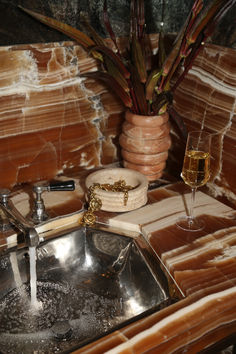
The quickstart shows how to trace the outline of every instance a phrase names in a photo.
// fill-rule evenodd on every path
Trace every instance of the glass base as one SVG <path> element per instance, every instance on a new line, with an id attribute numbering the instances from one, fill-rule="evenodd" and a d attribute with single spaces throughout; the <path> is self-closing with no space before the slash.
<path id="1" fill-rule="evenodd" d="M 202 230 L 204 228 L 205 224 L 202 220 L 197 219 L 186 216 L 179 218 L 176 223 L 177 227 L 178 227 L 183 230 L 187 231 L 191 231 L 194 232 Z"/>

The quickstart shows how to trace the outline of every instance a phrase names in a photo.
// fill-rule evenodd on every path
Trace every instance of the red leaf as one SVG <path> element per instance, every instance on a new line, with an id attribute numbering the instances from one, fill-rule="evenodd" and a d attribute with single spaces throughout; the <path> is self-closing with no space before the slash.
<path id="1" fill-rule="evenodd" d="M 104 1 L 103 15 L 104 23 L 109 34 L 117 50 L 118 55 L 120 55 L 119 48 L 117 44 L 116 37 L 112 29 L 109 18 L 107 10 L 107 0 Z"/>
<path id="2" fill-rule="evenodd" d="M 92 51 L 96 51 L 100 52 L 104 55 L 108 57 L 118 68 L 125 78 L 127 79 L 130 77 L 130 73 L 125 66 L 119 56 L 116 55 L 110 48 L 103 46 L 96 46 L 91 48 Z"/>
<path id="3" fill-rule="evenodd" d="M 114 92 L 122 101 L 125 106 L 129 108 L 133 107 L 132 106 L 132 101 L 129 94 L 124 90 L 121 86 L 112 76 L 105 72 L 97 71 L 93 72 L 90 72 L 80 75 L 81 77 L 85 77 L 103 81 L 106 85 L 110 87 Z"/>
<path id="4" fill-rule="evenodd" d="M 22 9 L 22 10 L 38 20 L 43 23 L 63 33 L 77 41 L 80 44 L 84 47 L 87 48 L 95 45 L 95 42 L 85 34 L 77 29 L 73 28 L 73 27 L 61 22 L 33 11 L 24 8 L 20 6 L 18 7 Z"/>

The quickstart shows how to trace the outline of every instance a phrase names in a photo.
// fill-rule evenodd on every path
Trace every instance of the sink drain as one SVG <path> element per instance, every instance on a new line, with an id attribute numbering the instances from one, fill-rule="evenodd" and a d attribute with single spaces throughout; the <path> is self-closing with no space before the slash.
<path id="1" fill-rule="evenodd" d="M 58 321 L 51 327 L 51 331 L 52 331 L 54 337 L 59 340 L 66 340 L 70 339 L 70 338 L 72 334 L 72 329 L 70 326 L 68 321 Z"/>

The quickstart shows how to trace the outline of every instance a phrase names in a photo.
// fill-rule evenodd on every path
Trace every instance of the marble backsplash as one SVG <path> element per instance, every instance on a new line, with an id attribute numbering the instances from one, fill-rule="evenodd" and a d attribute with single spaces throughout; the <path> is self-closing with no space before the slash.
<path id="1" fill-rule="evenodd" d="M 45 179 L 50 179 L 59 174 L 70 172 L 75 169 L 87 169 L 117 161 L 117 148 L 114 142 L 118 134 L 117 128 L 121 121 L 120 113 L 123 108 L 119 101 L 101 85 L 90 80 L 82 80 L 78 74 L 96 69 L 96 62 L 88 57 L 86 53 L 78 46 L 73 46 L 71 42 L 57 44 L 44 44 L 8 47 L 4 47 L 0 49 L 0 157 L 0 179 L 1 187 L 12 186 L 21 183 Z"/>
<path id="2" fill-rule="evenodd" d="M 124 108 L 115 95 L 98 82 L 81 79 L 80 74 L 97 68 L 95 61 L 86 55 L 83 49 L 72 42 L 55 43 L 1 47 L 0 52 L 0 187 L 12 187 L 18 184 L 46 179 L 51 179 L 60 174 L 69 174 L 120 161 L 120 151 L 118 140 L 123 119 Z M 236 152 L 236 89 L 235 50 L 207 44 L 199 56 L 190 72 L 176 92 L 174 105 L 179 114 L 183 116 L 188 127 L 192 129 L 203 127 L 214 134 L 212 166 L 212 180 L 209 186 L 216 195 L 226 195 L 230 200 L 236 201 L 236 164 L 234 156 Z M 172 148 L 169 154 L 168 168 L 171 173 L 179 173 L 184 148 L 184 144 L 174 130 L 172 136 Z M 151 36 L 153 49 L 157 46 L 157 35 Z"/>
<path id="3" fill-rule="evenodd" d="M 236 162 L 235 158 L 236 150 L 236 68 L 235 64 L 236 58 L 236 51 L 232 49 L 219 47 L 214 45 L 206 45 L 203 49 L 201 53 L 196 59 L 192 68 L 185 79 L 178 88 L 175 93 L 175 109 L 184 119 L 189 130 L 198 129 L 202 128 L 212 133 L 211 166 L 211 179 L 208 186 L 212 191 L 215 196 L 224 195 L 229 199 L 236 201 Z M 178 145 L 180 155 L 183 148 L 179 139 L 173 138 L 175 142 L 174 149 L 170 154 L 173 158 L 169 160 L 174 161 L 174 156 L 178 150 Z M 174 167 L 178 170 L 178 160 Z"/>

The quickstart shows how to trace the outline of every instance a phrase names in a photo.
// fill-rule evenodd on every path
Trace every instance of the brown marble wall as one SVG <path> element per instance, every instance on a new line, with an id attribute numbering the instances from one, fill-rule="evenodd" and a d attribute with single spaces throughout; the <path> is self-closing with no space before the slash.
<path id="1" fill-rule="evenodd" d="M 124 108 L 119 100 L 100 83 L 89 80 L 82 80 L 79 75 L 89 70 L 97 70 L 96 63 L 78 46 L 71 42 L 0 47 L 0 187 L 12 187 L 18 184 L 52 178 L 62 173 L 66 174 L 109 164 L 120 160 L 118 140 L 122 122 Z M 212 166 L 212 180 L 209 186 L 216 195 L 224 195 L 236 202 L 236 163 L 234 157 L 236 150 L 236 79 L 236 51 L 208 44 L 196 60 L 192 69 L 175 93 L 175 108 L 184 119 L 190 129 L 203 127 L 214 134 Z M 181 167 L 184 145 L 179 137 L 173 132 L 168 167 L 170 172 L 178 174 Z M 157 36 L 153 35 L 153 49 L 157 46 Z"/>
<path id="2" fill-rule="evenodd" d="M 25 46 L 4 47 L 0 49 L 0 182 L 1 187 L 11 187 L 17 184 L 45 179 L 50 179 L 59 174 L 83 169 L 87 169 L 111 163 L 117 160 L 117 148 L 113 141 L 119 133 L 118 128 L 121 121 L 120 113 L 123 108 L 120 102 L 99 83 L 80 79 L 79 74 L 87 71 L 96 69 L 96 63 L 78 46 L 73 46 L 71 41 L 66 43 L 44 44 Z"/>
<path id="3" fill-rule="evenodd" d="M 212 191 L 215 196 L 226 195 L 229 200 L 236 201 L 236 162 L 235 158 L 236 152 L 236 50 L 219 47 L 212 45 L 206 45 L 200 54 L 196 59 L 192 68 L 187 76 L 175 92 L 175 107 L 177 111 L 184 119 L 188 129 L 198 129 L 202 128 L 213 134 L 212 140 L 211 181 L 208 186 Z M 170 155 L 173 163 L 176 158 L 176 150 L 181 156 L 184 146 L 180 144 L 180 140 L 173 137 L 175 143 L 174 148 Z M 178 169 L 175 161 L 173 172 Z"/>

